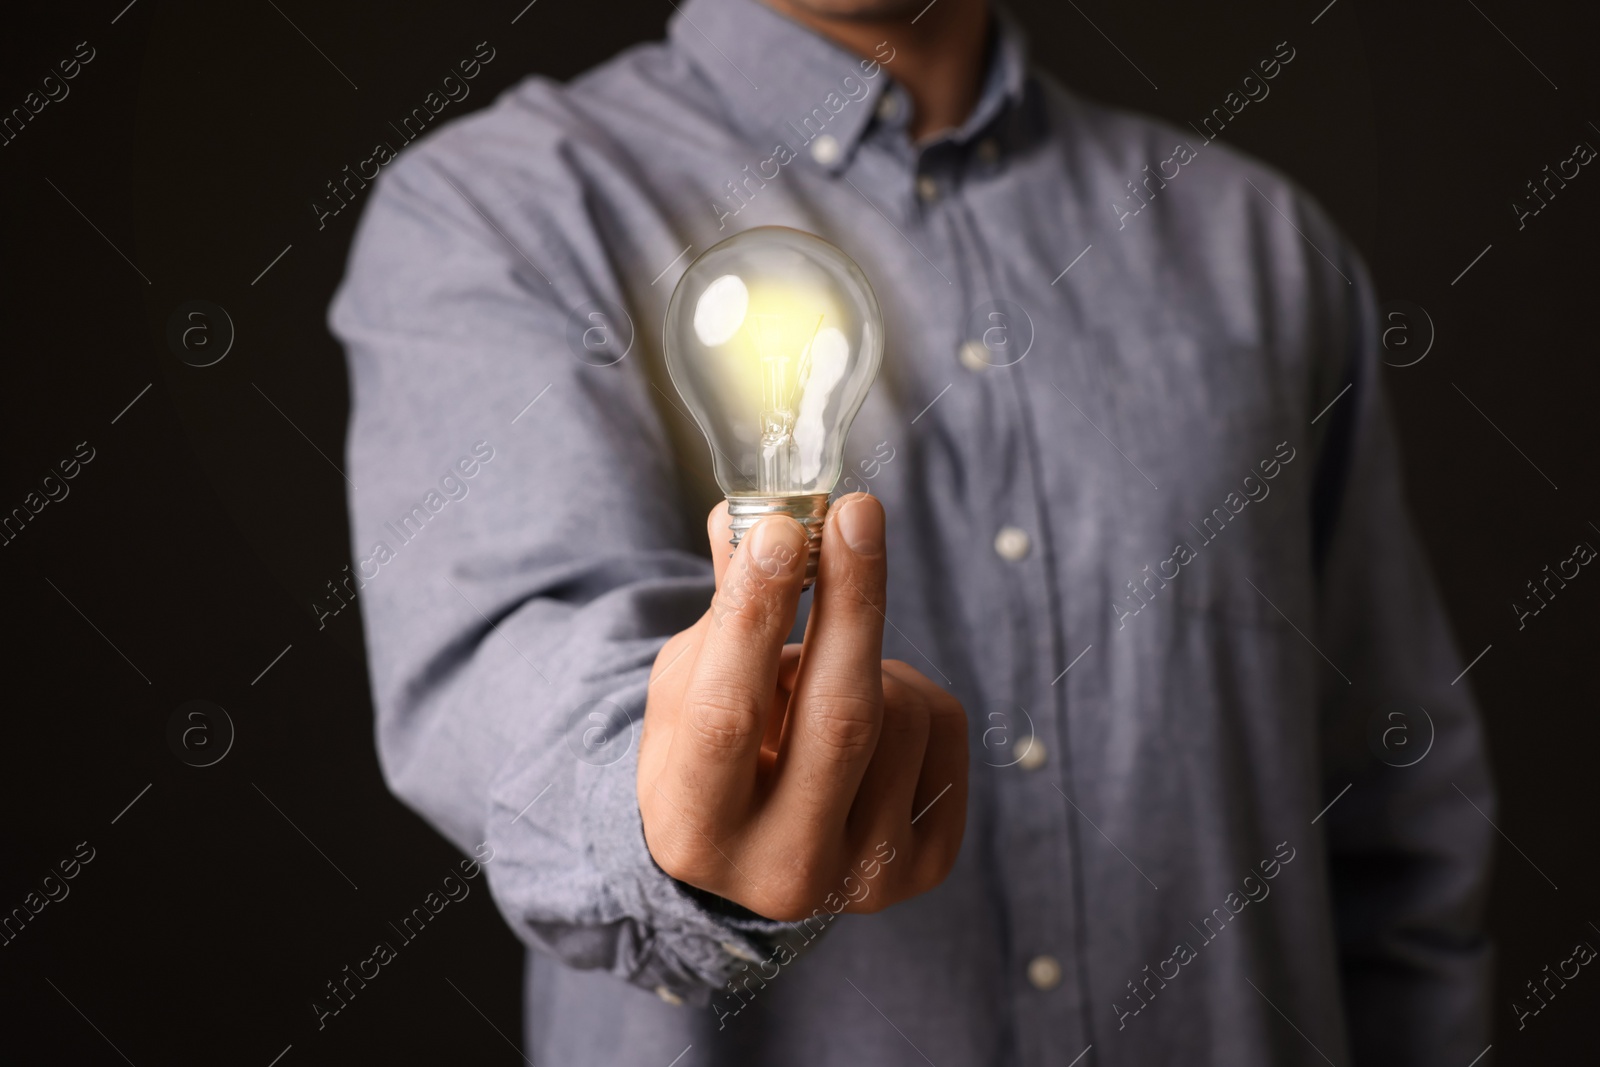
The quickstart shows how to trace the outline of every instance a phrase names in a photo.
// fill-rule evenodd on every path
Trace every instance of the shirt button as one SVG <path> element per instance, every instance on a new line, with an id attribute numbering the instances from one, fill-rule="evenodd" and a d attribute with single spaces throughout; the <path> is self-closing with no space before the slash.
<path id="1" fill-rule="evenodd" d="M 979 159 L 986 163 L 993 163 L 998 158 L 999 152 L 997 143 L 991 138 L 986 138 L 979 143 L 976 148 L 976 153 Z"/>
<path id="2" fill-rule="evenodd" d="M 815 138 L 811 145 L 810 152 L 814 160 L 821 165 L 827 166 L 837 162 L 841 155 L 841 147 L 839 141 L 830 134 L 822 134 Z"/>
<path id="3" fill-rule="evenodd" d="M 919 177 L 916 184 L 918 195 L 925 202 L 930 203 L 937 200 L 940 194 L 938 182 L 932 177 L 926 174 Z"/>
<path id="4" fill-rule="evenodd" d="M 1031 771 L 1036 770 L 1043 766 L 1047 759 L 1047 753 L 1041 741 L 1036 737 L 1029 737 L 1020 742 L 1019 746 L 1020 750 L 1016 764 L 1024 770 Z"/>
<path id="5" fill-rule="evenodd" d="M 1027 976 L 1031 984 L 1040 991 L 1048 991 L 1059 985 L 1062 975 L 1061 965 L 1053 956 L 1042 955 L 1034 958 L 1027 964 Z"/>
<path id="6" fill-rule="evenodd" d="M 995 538 L 994 547 L 997 554 L 1003 559 L 1009 562 L 1018 562 L 1028 554 L 1031 546 L 1031 539 L 1025 531 L 1013 526 L 1005 526 L 1000 529 Z"/>
<path id="7" fill-rule="evenodd" d="M 881 98 L 877 106 L 876 113 L 879 119 L 886 122 L 894 120 L 900 114 L 900 100 L 893 92 L 886 92 Z"/>
<path id="8" fill-rule="evenodd" d="M 958 351 L 958 359 L 964 367 L 974 372 L 983 370 L 991 365 L 988 351 L 982 343 L 977 341 L 967 341 L 961 345 Z"/>

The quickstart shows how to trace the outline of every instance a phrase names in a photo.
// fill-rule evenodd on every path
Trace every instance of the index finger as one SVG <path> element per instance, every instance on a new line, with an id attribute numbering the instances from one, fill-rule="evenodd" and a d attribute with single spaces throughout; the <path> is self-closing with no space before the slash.
<path id="1" fill-rule="evenodd" d="M 705 623 L 704 638 L 685 688 L 668 759 L 667 780 L 696 811 L 712 821 L 733 811 L 744 810 L 755 783 L 759 752 L 775 690 L 783 644 L 793 624 L 808 556 L 806 536 L 798 522 L 786 516 L 763 518 L 741 542 L 720 582 Z"/>

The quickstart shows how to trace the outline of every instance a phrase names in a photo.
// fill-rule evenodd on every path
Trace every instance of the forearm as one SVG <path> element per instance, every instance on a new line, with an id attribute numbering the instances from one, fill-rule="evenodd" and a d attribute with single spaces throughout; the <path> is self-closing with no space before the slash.
<path id="1" fill-rule="evenodd" d="M 736 913 L 721 916 L 656 869 L 643 845 L 633 784 L 638 724 L 651 660 L 668 636 L 693 622 L 711 598 L 712 566 L 689 546 L 667 443 L 641 364 L 596 368 L 575 359 L 566 347 L 567 308 L 598 295 L 529 288 L 518 258 L 459 195 L 474 177 L 457 173 L 446 183 L 424 163 L 386 175 L 371 204 L 332 318 L 349 354 L 353 398 L 348 467 L 354 550 L 359 566 L 382 765 L 393 791 L 464 849 L 486 840 L 496 851 L 490 881 L 498 904 L 519 936 L 578 967 L 600 968 L 683 997 L 720 982 L 731 958 L 720 943 L 740 944 L 746 933 Z"/>

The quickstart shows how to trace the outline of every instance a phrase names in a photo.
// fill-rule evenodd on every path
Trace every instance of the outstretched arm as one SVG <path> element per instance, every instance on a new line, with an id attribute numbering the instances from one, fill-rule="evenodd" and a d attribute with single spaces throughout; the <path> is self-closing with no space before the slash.
<path id="1" fill-rule="evenodd" d="M 355 399 L 350 441 L 353 522 L 359 559 L 412 524 L 419 527 L 366 584 L 365 613 L 383 767 L 393 790 L 464 848 L 484 839 L 495 849 L 489 877 L 496 902 L 518 935 L 576 967 L 605 970 L 664 995 L 703 1003 L 746 960 L 782 959 L 774 943 L 800 919 L 876 909 L 939 884 L 955 860 L 965 823 L 966 725 L 960 705 L 907 665 L 880 661 L 886 556 L 883 509 L 872 497 L 841 501 L 830 514 L 805 645 L 785 651 L 805 569 L 801 528 L 788 518 L 763 520 L 728 559 L 725 512 L 712 516 L 717 566 L 689 549 L 661 425 L 637 362 L 592 368 L 566 350 L 567 309 L 615 293 L 555 290 L 576 274 L 550 266 L 542 275 L 460 196 L 466 176 L 441 174 L 424 156 L 387 174 L 369 210 L 333 320 L 348 349 Z M 410 508 L 462 448 L 479 441 L 486 457 L 459 500 Z M 854 895 L 869 868 L 872 898 Z"/>

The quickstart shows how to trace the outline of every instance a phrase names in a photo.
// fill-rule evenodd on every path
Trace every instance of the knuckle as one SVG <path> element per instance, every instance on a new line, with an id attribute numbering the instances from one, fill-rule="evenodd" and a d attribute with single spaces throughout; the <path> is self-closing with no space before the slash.
<path id="1" fill-rule="evenodd" d="M 930 717 L 938 720 L 943 724 L 965 724 L 967 716 L 964 706 L 957 698 L 942 689 L 935 688 L 929 696 Z"/>
<path id="2" fill-rule="evenodd" d="M 698 687 L 695 695 L 688 701 L 684 724 L 699 751 L 712 756 L 730 758 L 743 753 L 756 737 L 759 724 L 754 702 L 741 686 L 725 683 Z"/>
<path id="3" fill-rule="evenodd" d="M 920 842 L 915 865 L 917 879 L 922 890 L 934 888 L 945 880 L 953 868 L 959 856 L 964 835 L 965 819 L 963 814 L 960 818 L 940 824 L 937 829 L 924 840 Z"/>
<path id="4" fill-rule="evenodd" d="M 836 865 L 829 856 L 816 849 L 803 847 L 795 850 L 786 863 L 785 887 L 793 894 L 813 903 L 812 899 L 816 894 L 816 887 L 825 885 L 832 876 Z"/>
<path id="5" fill-rule="evenodd" d="M 925 718 L 931 717 L 934 707 L 934 698 L 925 688 L 908 684 L 892 675 L 885 675 L 885 699 L 886 707 L 891 704 L 909 714 L 915 714 Z"/>
<path id="6" fill-rule="evenodd" d="M 647 834 L 647 843 L 653 858 L 662 871 L 675 880 L 689 882 L 693 881 L 692 866 L 678 849 Z"/>
<path id="7" fill-rule="evenodd" d="M 704 849 L 695 842 L 695 836 L 678 816 L 670 816 L 664 821 L 658 813 L 653 817 L 647 814 L 643 820 L 646 843 L 651 856 L 664 873 L 676 880 L 700 886 L 708 883 L 713 872 L 707 862 Z"/>
<path id="8" fill-rule="evenodd" d="M 653 667 L 658 669 L 671 661 L 687 638 L 687 631 L 681 631 L 669 638 L 658 651 L 653 661 Z"/>
<path id="9" fill-rule="evenodd" d="M 903 747 L 910 743 L 919 743 L 929 734 L 931 727 L 931 708 L 925 699 L 917 697 L 908 699 L 885 700 L 880 734 L 879 747 L 892 744 L 896 747 Z"/>
<path id="10" fill-rule="evenodd" d="M 770 914 L 774 918 L 789 921 L 808 916 L 823 904 L 836 867 L 831 860 L 812 850 L 802 848 L 794 851 L 775 869 L 783 874 L 777 884 L 768 887 L 768 907 L 784 914 Z"/>
<path id="11" fill-rule="evenodd" d="M 664 644 L 653 661 L 649 679 L 652 685 L 670 673 L 675 673 L 679 678 L 686 677 L 688 673 L 680 661 L 687 659 L 689 666 L 693 664 L 690 642 L 693 638 L 686 632 L 676 635 Z"/>
<path id="12" fill-rule="evenodd" d="M 876 913 L 923 890 L 916 876 L 914 857 L 917 853 L 913 829 L 906 825 L 891 830 L 872 835 L 871 840 L 879 841 L 873 853 L 875 860 L 871 865 L 860 865 L 860 871 L 868 889 L 854 906 L 853 910 L 863 913 Z"/>
<path id="13" fill-rule="evenodd" d="M 807 739 L 825 754 L 841 762 L 848 762 L 870 754 L 877 744 L 881 726 L 880 703 L 871 696 L 862 693 L 823 690 L 808 696 L 807 713 L 801 718 Z"/>

